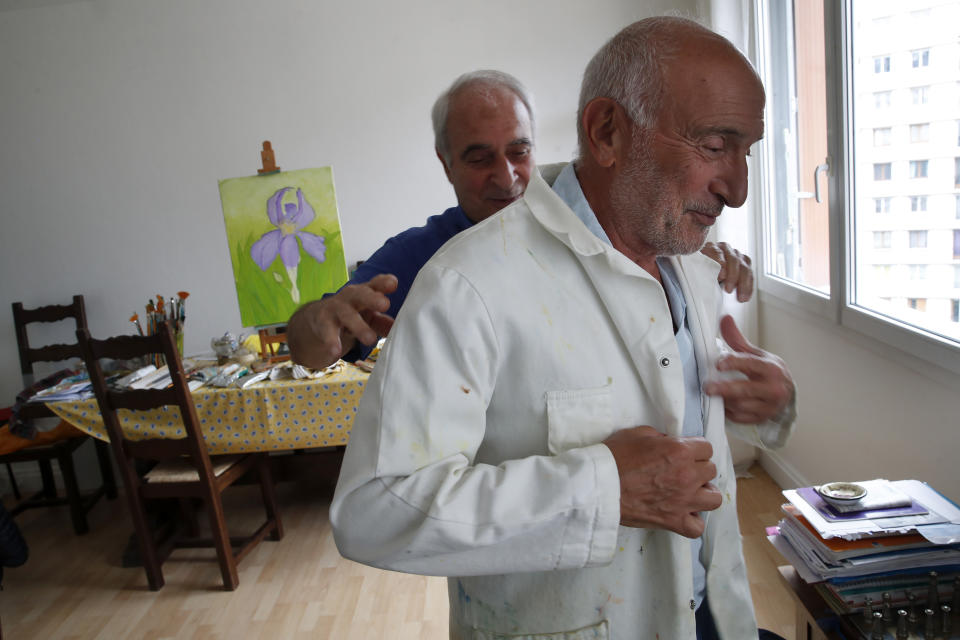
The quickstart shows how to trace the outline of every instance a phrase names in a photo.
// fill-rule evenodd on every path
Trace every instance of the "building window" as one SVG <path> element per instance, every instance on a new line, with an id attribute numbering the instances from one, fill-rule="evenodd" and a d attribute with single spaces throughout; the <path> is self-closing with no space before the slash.
<path id="1" fill-rule="evenodd" d="M 954 322 L 960 322 L 960 300 L 954 298 L 951 302 L 951 320 Z"/>
<path id="2" fill-rule="evenodd" d="M 960 188 L 960 156 L 955 159 L 955 173 L 954 184 L 955 188 Z"/>
<path id="3" fill-rule="evenodd" d="M 960 259 L 960 229 L 955 229 L 953 232 L 953 259 Z"/>
<path id="4" fill-rule="evenodd" d="M 910 125 L 910 139 L 911 143 L 929 142 L 929 123 L 923 123 L 921 124 L 914 124 Z"/>
<path id="5" fill-rule="evenodd" d="M 925 67 L 929 66 L 929 55 L 930 51 L 928 47 L 927 49 L 916 50 L 911 52 L 912 62 L 912 67 L 915 68 Z"/>
<path id="6" fill-rule="evenodd" d="M 907 306 L 912 309 L 920 311 L 926 311 L 926 298 L 907 298 Z"/>
<path id="7" fill-rule="evenodd" d="M 960 288 L 960 265 L 954 265 L 954 288 Z"/>
<path id="8" fill-rule="evenodd" d="M 921 280 L 926 278 L 926 265 L 922 264 L 910 264 L 908 271 L 910 280 Z"/>
<path id="9" fill-rule="evenodd" d="M 874 231 L 873 236 L 874 240 L 873 244 L 874 248 L 880 249 L 885 248 L 890 248 L 892 245 L 892 231 Z"/>
<path id="10" fill-rule="evenodd" d="M 893 346 L 960 374 L 960 325 L 949 323 L 950 331 L 943 330 L 946 301 L 958 296 L 947 275 L 960 258 L 960 227 L 955 231 L 953 264 L 942 264 L 950 258 L 947 231 L 940 230 L 951 197 L 955 197 L 956 221 L 960 221 L 960 137 L 959 125 L 960 65 L 954 55 L 949 66 L 939 59 L 942 36 L 939 25 L 955 23 L 956 3 L 924 3 L 922 13 L 911 12 L 910 4 L 856 0 L 816 1 L 754 0 L 758 63 L 768 95 L 767 131 L 774 132 L 759 145 L 752 171 L 759 169 L 763 201 L 761 207 L 763 240 L 758 268 L 759 286 L 765 293 Z M 954 291 L 949 297 L 940 294 L 928 313 L 909 312 L 904 301 L 910 297 L 915 308 L 926 308 L 927 290 L 935 287 Z M 812 179 L 821 176 L 820 191 L 829 187 L 824 214 L 811 205 Z M 937 106 L 937 125 L 926 113 L 941 96 L 955 105 Z M 830 180 L 814 171 L 828 158 Z M 890 50 L 894 41 L 912 43 L 901 53 Z M 928 260 L 937 266 L 924 269 L 907 267 Z M 950 182 L 949 158 L 955 158 L 954 184 Z M 920 73 L 905 71 L 906 64 L 915 64 Z M 939 336 L 931 347 L 930 335 Z M 938 213 L 936 225 L 929 218 Z"/>
<path id="11" fill-rule="evenodd" d="M 874 107 L 879 110 L 889 108 L 891 105 L 891 101 L 892 91 L 882 91 L 873 93 L 874 99 Z"/>

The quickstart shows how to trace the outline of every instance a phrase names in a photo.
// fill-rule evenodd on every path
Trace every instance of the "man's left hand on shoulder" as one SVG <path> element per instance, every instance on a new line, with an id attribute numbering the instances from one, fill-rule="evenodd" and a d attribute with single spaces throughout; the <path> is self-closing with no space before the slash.
<path id="1" fill-rule="evenodd" d="M 736 292 L 738 302 L 746 302 L 751 298 L 754 286 L 754 276 L 750 257 L 742 253 L 725 242 L 707 242 L 700 251 L 721 265 L 718 281 L 727 293 Z"/>
<path id="2" fill-rule="evenodd" d="M 758 424 L 774 418 L 781 414 L 793 400 L 795 389 L 793 380 L 783 360 L 774 354 L 755 347 L 743 337 L 733 318 L 728 315 L 720 320 L 721 335 L 734 352 L 718 360 L 717 367 L 719 371 L 740 372 L 745 378 L 709 381 L 704 386 L 704 390 L 708 395 L 719 396 L 724 399 L 726 417 L 735 422 L 746 424 Z"/>

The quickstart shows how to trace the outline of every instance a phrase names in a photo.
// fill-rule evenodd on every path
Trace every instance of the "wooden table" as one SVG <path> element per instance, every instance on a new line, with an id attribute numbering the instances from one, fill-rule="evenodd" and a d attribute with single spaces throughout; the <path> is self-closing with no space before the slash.
<path id="1" fill-rule="evenodd" d="M 199 419 L 210 454 L 285 451 L 346 445 L 360 398 L 369 374 L 346 364 L 340 371 L 319 379 L 264 381 L 244 389 L 203 387 L 193 393 Z M 183 426 L 176 406 L 153 411 L 118 411 L 121 425 L 133 440 L 159 436 L 168 437 L 183 433 Z M 95 398 L 86 400 L 54 402 L 48 405 L 56 414 L 81 430 L 101 440 L 108 439 Z"/>

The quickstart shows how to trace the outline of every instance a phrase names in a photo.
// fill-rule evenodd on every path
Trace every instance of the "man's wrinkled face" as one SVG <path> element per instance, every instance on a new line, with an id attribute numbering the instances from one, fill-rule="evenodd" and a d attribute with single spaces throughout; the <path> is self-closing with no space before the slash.
<path id="1" fill-rule="evenodd" d="M 489 217 L 523 195 L 534 167 L 533 150 L 533 136 L 529 115 L 522 101 L 507 89 L 478 86 L 462 90 L 452 98 L 446 126 L 448 149 L 447 158 L 441 157 L 447 177 L 453 186 L 459 203 L 470 220 L 478 222 Z"/>
<path id="2" fill-rule="evenodd" d="M 726 206 L 739 207 L 744 203 L 747 193 L 747 158 L 751 146 L 763 136 L 764 91 L 755 74 L 739 57 L 729 52 L 713 52 L 704 57 L 693 54 L 676 59 L 666 68 L 664 103 L 654 129 L 633 126 L 627 159 L 611 186 L 611 201 L 633 250 L 658 256 L 695 253 L 703 246 L 710 228 Z"/>

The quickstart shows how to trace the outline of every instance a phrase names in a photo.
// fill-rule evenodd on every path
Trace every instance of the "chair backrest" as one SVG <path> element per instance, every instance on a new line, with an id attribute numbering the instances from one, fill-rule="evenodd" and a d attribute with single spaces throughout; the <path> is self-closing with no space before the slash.
<path id="1" fill-rule="evenodd" d="M 156 460 L 168 460 L 189 456 L 200 473 L 212 479 L 210 462 L 199 426 L 199 422 L 171 327 L 164 321 L 156 334 L 144 336 L 127 335 L 101 340 L 92 339 L 87 328 L 77 329 L 77 336 L 103 420 L 116 456 L 128 461 L 132 458 Z M 125 360 L 150 356 L 162 353 L 169 369 L 172 385 L 162 390 L 150 389 L 134 390 L 109 388 L 99 361 L 104 358 Z M 160 408 L 173 405 L 179 408 L 185 433 L 143 440 L 130 440 L 124 435 L 117 413 L 118 409 L 141 410 Z"/>
<path id="2" fill-rule="evenodd" d="M 13 302 L 12 307 L 21 368 L 25 386 L 32 385 L 35 373 L 32 365 L 37 362 L 55 362 L 81 356 L 78 344 L 55 344 L 37 348 L 32 348 L 29 343 L 27 325 L 33 323 L 46 323 L 74 319 L 77 329 L 87 328 L 83 295 L 75 295 L 71 304 L 65 305 L 51 305 L 25 310 L 21 302 Z"/>
<path id="3" fill-rule="evenodd" d="M 261 347 L 260 357 L 265 360 L 272 362 L 276 362 L 290 360 L 290 353 L 280 354 L 281 345 L 287 344 L 286 326 L 271 329 L 260 329 L 258 335 Z"/>

